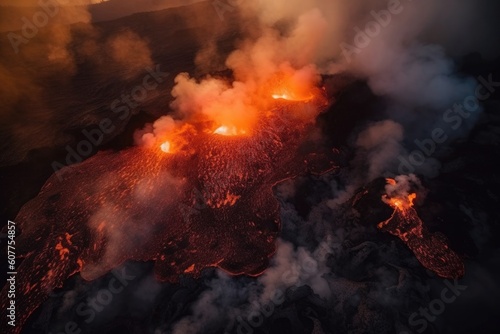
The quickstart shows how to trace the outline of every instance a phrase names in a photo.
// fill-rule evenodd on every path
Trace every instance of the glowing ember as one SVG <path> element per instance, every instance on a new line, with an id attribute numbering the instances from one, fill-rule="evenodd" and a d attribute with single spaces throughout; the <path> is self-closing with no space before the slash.
<path id="1" fill-rule="evenodd" d="M 242 130 L 238 130 L 236 127 L 232 126 L 233 127 L 227 126 L 221 126 L 215 130 L 213 134 L 217 134 L 225 136 L 234 136 L 246 134 L 246 131 Z"/>
<path id="2" fill-rule="evenodd" d="M 391 197 L 384 195 L 381 199 L 394 209 L 392 216 L 387 220 L 378 224 L 378 228 L 399 237 L 411 250 L 422 265 L 442 277 L 447 278 L 458 278 L 464 276 L 465 270 L 463 262 L 457 254 L 449 248 L 447 240 L 445 236 L 439 233 L 430 233 L 422 222 L 413 206 L 417 195 L 414 193 L 409 194 L 402 194 Z M 389 185 L 396 186 L 398 181 L 391 179 L 387 179 Z"/>
<path id="3" fill-rule="evenodd" d="M 397 183 L 395 179 L 390 178 L 386 178 L 387 185 L 388 184 L 393 186 L 397 185 Z"/>
<path id="4" fill-rule="evenodd" d="M 400 210 L 404 210 L 414 206 L 414 201 L 416 198 L 416 193 L 412 193 L 405 197 L 401 198 L 389 198 L 386 196 L 384 196 L 384 201 L 388 204 L 394 208 Z"/>
<path id="5" fill-rule="evenodd" d="M 160 147 L 162 151 L 166 153 L 170 153 L 171 147 L 171 143 L 169 141 L 165 141 L 167 142 L 162 143 Z"/>
<path id="6" fill-rule="evenodd" d="M 280 95 L 278 94 L 274 94 L 272 95 L 273 99 L 283 99 L 288 100 L 289 98 L 289 96 L 285 94 Z"/>
<path id="7" fill-rule="evenodd" d="M 300 102 L 307 102 L 313 99 L 314 97 L 313 95 L 309 95 L 304 97 L 302 97 L 290 94 L 284 93 L 286 94 L 274 94 L 273 93 L 272 98 L 276 100 L 280 99 L 289 101 Z"/>

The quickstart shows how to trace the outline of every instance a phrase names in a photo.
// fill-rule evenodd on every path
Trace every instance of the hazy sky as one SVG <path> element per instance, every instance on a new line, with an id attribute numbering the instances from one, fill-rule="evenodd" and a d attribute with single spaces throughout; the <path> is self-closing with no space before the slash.
<path id="1" fill-rule="evenodd" d="M 27 0 L 0 0 L 0 5 L 19 6 L 29 6 L 34 4 L 32 3 L 36 3 L 39 1 Z M 59 3 L 64 4 L 72 4 L 85 5 L 95 3 L 103 2 L 109 0 L 100 1 L 102 0 L 58 0 Z M 50 0 L 45 1 L 49 3 Z"/>
<path id="2" fill-rule="evenodd" d="M 186 0 L 184 1 L 174 0 L 120 0 L 47 0 L 44 2 L 57 1 L 61 4 L 84 5 L 92 4 L 111 1 L 118 3 L 120 2 L 129 4 L 133 3 L 142 4 L 147 4 L 147 6 L 153 4 L 157 6 L 162 4 L 167 5 L 171 3 L 178 5 L 181 3 L 189 4 L 189 3 L 205 1 L 206 0 Z M 30 0 L 0 0 L 0 5 L 17 6 L 29 6 L 34 4 L 38 4 L 38 1 Z"/>

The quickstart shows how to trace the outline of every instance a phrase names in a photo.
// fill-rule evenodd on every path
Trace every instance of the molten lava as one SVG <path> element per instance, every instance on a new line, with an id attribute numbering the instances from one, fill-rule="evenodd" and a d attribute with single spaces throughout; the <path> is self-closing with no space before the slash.
<path id="1" fill-rule="evenodd" d="M 280 94 L 274 94 L 273 93 L 272 98 L 277 100 L 279 99 L 296 102 L 307 102 L 313 99 L 314 97 L 313 95 L 301 96 L 294 95 L 289 93 L 284 93 Z"/>
<path id="2" fill-rule="evenodd" d="M 247 134 L 245 130 L 240 130 L 237 128 L 233 126 L 221 126 L 215 130 L 213 134 L 217 134 L 225 136 L 234 136 Z"/>
<path id="3" fill-rule="evenodd" d="M 53 289 L 60 287 L 69 276 L 79 272 L 85 280 L 94 280 L 128 260 L 143 261 L 155 260 L 155 272 L 159 280 L 176 282 L 183 273 L 198 277 L 205 267 L 218 267 L 232 274 L 259 275 L 266 267 L 275 250 L 275 243 L 280 227 L 280 210 L 272 189 L 276 184 L 311 169 L 306 162 L 310 153 L 303 143 L 313 126 L 311 120 L 312 110 L 317 115 L 324 107 L 325 97 L 319 96 L 306 104 L 278 103 L 255 122 L 250 135 L 240 136 L 241 129 L 223 125 L 218 128 L 211 123 L 204 128 L 199 124 L 172 125 L 175 130 L 157 137 L 146 136 L 153 145 L 136 147 L 119 152 L 101 152 L 78 165 L 66 169 L 63 173 L 64 181 L 60 181 L 57 174 L 50 177 L 36 198 L 24 205 L 15 221 L 23 233 L 17 238 L 17 251 L 24 259 L 18 270 L 17 282 L 20 293 L 15 301 L 19 312 L 15 331 L 19 332 L 27 318 L 44 300 Z M 8 301 L 5 287 L 1 295 L 1 306 L 4 310 Z"/>
<path id="4" fill-rule="evenodd" d="M 414 207 L 415 193 L 397 195 L 392 197 L 385 195 L 381 199 L 394 209 L 392 216 L 387 220 L 378 224 L 378 228 L 399 237 L 409 248 L 423 266 L 440 276 L 446 278 L 458 278 L 463 276 L 465 272 L 464 264 L 460 257 L 449 247 L 448 242 L 445 236 L 439 233 L 430 233 L 419 217 Z M 388 184 L 395 186 L 397 181 L 393 179 L 387 179 Z"/>
<path id="5" fill-rule="evenodd" d="M 160 147 L 162 151 L 166 153 L 170 153 L 171 147 L 171 143 L 168 141 L 164 141 L 166 142 L 162 143 Z"/>

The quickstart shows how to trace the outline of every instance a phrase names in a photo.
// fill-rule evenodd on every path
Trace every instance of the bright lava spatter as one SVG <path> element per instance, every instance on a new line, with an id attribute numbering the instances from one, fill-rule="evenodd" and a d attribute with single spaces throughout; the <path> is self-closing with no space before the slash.
<path id="1" fill-rule="evenodd" d="M 406 196 L 398 196 L 390 198 L 386 196 L 383 197 L 383 201 L 392 207 L 394 211 L 391 217 L 387 220 L 378 224 L 378 228 L 400 238 L 414 254 L 420 263 L 426 268 L 434 272 L 440 277 L 453 279 L 462 277 L 465 273 L 464 263 L 460 257 L 449 247 L 448 242 L 445 236 L 438 232 L 434 233 L 429 232 L 413 206 L 417 194 L 413 193 Z M 387 182 L 394 185 L 396 181 L 392 179 L 387 179 Z"/>
<path id="2" fill-rule="evenodd" d="M 198 277 L 205 267 L 218 267 L 231 274 L 258 275 L 267 268 L 270 257 L 275 253 L 275 241 L 280 230 L 279 206 L 272 189 L 278 183 L 306 171 L 312 161 L 326 161 L 303 145 L 313 124 L 303 118 L 303 113 L 316 114 L 326 106 L 326 100 L 321 94 L 309 102 L 276 101 L 268 116 L 260 118 L 251 134 L 238 135 L 231 129 L 204 131 L 192 129 L 181 134 L 183 144 L 181 148 L 175 146 L 176 142 L 163 142 L 156 148 L 136 147 L 119 152 L 102 152 L 65 172 L 61 182 L 55 174 L 47 181 L 38 196 L 24 206 L 15 220 L 23 233 L 17 238 L 18 252 L 24 260 L 18 269 L 16 306 L 18 310 L 17 326 L 12 331 L 18 333 L 29 316 L 47 297 L 51 290 L 61 286 L 68 277 L 79 272 L 85 280 L 94 280 L 128 260 L 155 262 L 155 273 L 159 280 L 175 282 L 182 273 Z M 6 307 L 6 288 L 1 294 L 2 308 Z"/>

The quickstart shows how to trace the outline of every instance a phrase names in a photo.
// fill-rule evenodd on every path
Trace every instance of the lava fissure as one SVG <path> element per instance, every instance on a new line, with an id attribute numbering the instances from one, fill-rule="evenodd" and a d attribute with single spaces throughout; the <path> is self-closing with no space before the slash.
<path id="1" fill-rule="evenodd" d="M 389 196 L 385 194 L 382 198 L 383 201 L 394 209 L 394 211 L 389 219 L 378 224 L 378 228 L 400 238 L 414 254 L 420 263 L 426 268 L 434 272 L 441 277 L 446 278 L 461 278 L 465 273 L 465 268 L 462 259 L 449 247 L 447 238 L 439 232 L 431 233 L 420 218 L 414 207 L 414 201 L 416 198 L 416 193 L 404 193 Z M 387 179 L 388 184 L 392 186 L 397 186 L 397 181 L 393 179 Z"/>

